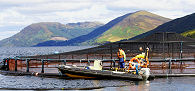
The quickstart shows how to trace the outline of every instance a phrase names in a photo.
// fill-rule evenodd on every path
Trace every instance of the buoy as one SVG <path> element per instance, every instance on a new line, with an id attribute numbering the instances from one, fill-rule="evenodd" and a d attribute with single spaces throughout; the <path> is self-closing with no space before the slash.
<path id="1" fill-rule="evenodd" d="M 141 65 L 139 60 L 135 57 L 133 58 L 129 61 L 129 69 L 128 70 L 132 69 L 136 69 L 135 65 L 138 64 L 138 69 L 140 66 Z M 137 63 L 134 62 L 135 59 Z"/>
<path id="2" fill-rule="evenodd" d="M 148 68 L 141 68 L 140 72 L 138 73 L 142 76 L 143 80 L 147 80 L 150 75 L 150 69 Z"/>
<path id="3" fill-rule="evenodd" d="M 38 76 L 38 72 L 37 73 L 36 71 L 35 76 Z"/>

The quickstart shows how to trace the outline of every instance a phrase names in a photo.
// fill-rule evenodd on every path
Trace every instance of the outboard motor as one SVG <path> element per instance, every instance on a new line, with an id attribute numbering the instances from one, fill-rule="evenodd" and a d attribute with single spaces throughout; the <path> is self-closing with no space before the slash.
<path id="1" fill-rule="evenodd" d="M 102 70 L 102 61 L 100 60 L 95 60 L 94 62 L 94 66 L 89 66 L 89 69 L 94 70 Z"/>
<path id="2" fill-rule="evenodd" d="M 143 80 L 147 80 L 149 78 L 150 74 L 150 69 L 148 68 L 141 68 L 140 72 L 138 73 L 142 76 Z"/>

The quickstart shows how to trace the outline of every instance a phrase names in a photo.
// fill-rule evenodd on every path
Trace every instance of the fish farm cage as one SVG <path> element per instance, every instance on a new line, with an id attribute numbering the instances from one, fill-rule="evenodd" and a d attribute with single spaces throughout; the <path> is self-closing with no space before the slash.
<path id="1" fill-rule="evenodd" d="M 7 70 L 16 71 L 28 72 L 53 73 L 58 73 L 57 67 L 62 64 L 69 65 L 76 65 L 80 66 L 93 65 L 93 61 L 97 59 L 102 60 L 103 60 L 103 67 L 108 68 L 118 67 L 118 58 L 117 56 L 118 48 L 122 48 L 125 52 L 127 57 L 127 61 L 128 61 L 133 57 L 134 57 L 142 52 L 139 51 L 139 47 L 142 47 L 144 49 L 149 48 L 149 60 L 150 62 L 149 67 L 153 72 L 154 73 L 187 73 L 191 73 L 195 72 L 195 39 L 184 37 L 175 33 L 164 32 L 160 33 L 156 33 L 137 40 L 124 40 L 112 43 L 109 43 L 91 48 L 81 50 L 62 53 L 45 55 L 26 56 L 20 57 L 8 58 L 4 59 L 4 64 L 8 64 L 6 68 Z"/>
<path id="2" fill-rule="evenodd" d="M 125 52 L 127 56 L 127 59 L 130 59 L 132 57 L 137 56 L 135 55 L 142 53 L 139 51 L 139 47 L 143 47 L 143 49 L 146 49 L 147 46 L 150 49 L 149 54 L 149 58 L 165 59 L 166 58 L 194 58 L 195 56 L 195 39 L 187 38 L 175 33 L 169 33 L 163 32 L 161 33 L 156 33 L 152 35 L 145 37 L 141 39 L 135 40 L 125 40 L 117 42 L 111 43 L 87 49 L 75 51 L 68 52 L 55 54 L 45 55 L 40 55 L 32 56 L 20 57 L 23 58 L 28 58 L 47 59 L 117 59 L 117 52 L 119 47 L 123 49 Z"/>

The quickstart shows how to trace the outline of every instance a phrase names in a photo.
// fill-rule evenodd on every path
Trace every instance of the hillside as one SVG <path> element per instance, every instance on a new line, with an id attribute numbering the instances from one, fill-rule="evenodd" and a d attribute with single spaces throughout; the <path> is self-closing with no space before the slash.
<path id="1" fill-rule="evenodd" d="M 18 33 L 9 38 L 5 39 L 0 41 L 0 46 L 7 46 L 12 47 L 16 46 L 19 47 L 32 46 L 42 42 L 51 40 L 56 41 L 62 41 L 71 39 L 79 36 L 84 35 L 89 33 L 98 27 L 102 26 L 103 24 L 96 22 L 88 22 L 70 23 L 65 25 L 55 22 L 40 22 L 42 23 L 38 23 L 32 24 L 28 26 L 23 29 Z"/>
<path id="2" fill-rule="evenodd" d="M 119 40 L 131 38 L 135 36 L 143 33 L 153 29 L 162 24 L 170 20 L 170 19 L 165 18 L 151 13 L 146 11 L 139 11 L 134 13 L 133 13 L 125 18 L 120 22 L 113 27 L 111 28 L 100 36 L 100 37 L 96 39 L 97 43 L 101 43 L 106 41 L 111 42 L 119 41 Z"/>
<path id="3" fill-rule="evenodd" d="M 53 41 L 49 41 L 38 44 L 37 46 L 57 46 L 74 45 L 93 45 L 102 44 L 108 42 L 113 42 L 118 41 L 123 39 L 127 39 L 135 36 L 146 32 L 153 29 L 162 24 L 166 22 L 170 21 L 170 19 L 162 17 L 158 15 L 145 11 L 138 11 L 136 12 L 127 14 L 119 17 L 109 22 L 103 26 L 96 29 L 92 32 L 86 35 L 85 35 L 71 39 L 71 40 L 59 42 L 54 43 Z"/>
<path id="4" fill-rule="evenodd" d="M 133 38 L 131 38 L 131 40 L 143 38 L 144 37 L 155 33 L 156 32 L 173 32 L 181 34 L 181 35 L 189 37 L 194 38 L 195 34 L 195 13 L 179 18 L 173 20 L 161 25 L 153 30 L 142 34 L 137 36 Z"/>
<path id="5" fill-rule="evenodd" d="M 191 30 L 181 33 L 182 36 L 187 37 L 194 38 L 195 40 L 195 29 Z"/>

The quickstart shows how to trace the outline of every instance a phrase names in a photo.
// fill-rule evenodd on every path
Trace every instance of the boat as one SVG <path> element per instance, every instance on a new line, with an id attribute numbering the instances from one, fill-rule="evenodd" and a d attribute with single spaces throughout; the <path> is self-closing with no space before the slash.
<path id="1" fill-rule="evenodd" d="M 72 78 L 90 79 L 117 79 L 134 80 L 147 80 L 150 74 L 149 69 L 150 68 L 144 68 L 140 70 L 139 74 L 135 74 L 135 71 L 126 71 L 110 70 L 103 70 L 102 67 L 102 61 L 100 60 L 95 60 L 94 62 L 94 66 L 80 67 L 78 67 L 74 65 L 59 65 L 58 69 L 60 73 Z"/>

